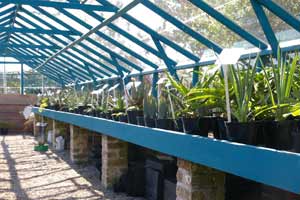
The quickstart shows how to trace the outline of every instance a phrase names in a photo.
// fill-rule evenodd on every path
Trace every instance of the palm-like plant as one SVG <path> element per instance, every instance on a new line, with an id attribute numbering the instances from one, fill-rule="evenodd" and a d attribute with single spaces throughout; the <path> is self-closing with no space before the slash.
<path id="1" fill-rule="evenodd" d="M 229 66 L 230 78 L 233 90 L 234 98 L 232 106 L 232 113 L 238 121 L 239 122 L 243 123 L 248 121 L 251 114 L 252 108 L 252 104 L 251 99 L 253 95 L 254 87 L 254 80 L 256 73 L 256 61 L 255 63 L 252 67 L 250 64 L 244 65 L 246 64 L 239 64 L 235 67 L 232 65 Z"/>
<path id="2" fill-rule="evenodd" d="M 181 108 L 181 115 L 191 117 L 195 117 L 199 115 L 198 110 L 203 108 L 208 109 L 219 107 L 220 108 L 224 108 L 224 90 L 222 78 L 220 75 L 219 71 L 216 71 L 212 74 L 205 74 L 205 77 L 201 77 L 200 81 L 196 85 L 195 87 L 191 88 L 187 87 L 179 81 L 176 81 L 171 75 L 167 74 L 169 80 L 172 85 L 177 91 L 177 95 L 171 94 L 173 98 L 176 102 Z"/>
<path id="3" fill-rule="evenodd" d="M 279 52 L 277 56 L 278 61 L 277 65 L 273 63 L 271 65 L 271 73 L 268 73 L 266 67 L 262 64 L 262 69 L 264 73 L 269 92 L 270 98 L 271 103 L 268 105 L 264 105 L 256 108 L 256 114 L 255 116 L 259 117 L 259 116 L 268 114 L 269 115 L 274 116 L 277 121 L 281 121 L 285 119 L 288 115 L 292 113 L 296 114 L 297 107 L 296 100 L 292 95 L 292 91 L 297 68 L 299 60 L 299 56 L 297 55 L 291 60 L 285 60 Z"/>

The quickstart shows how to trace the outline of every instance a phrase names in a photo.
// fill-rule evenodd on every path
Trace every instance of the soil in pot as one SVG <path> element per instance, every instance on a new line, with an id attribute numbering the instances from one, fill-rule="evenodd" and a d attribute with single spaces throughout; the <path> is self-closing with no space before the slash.
<path id="1" fill-rule="evenodd" d="M 128 112 L 127 110 L 128 123 L 133 124 L 137 124 L 137 116 L 143 116 L 143 111 L 139 110 L 129 110 Z"/>
<path id="2" fill-rule="evenodd" d="M 155 119 L 154 118 L 144 117 L 145 126 L 147 127 L 154 128 L 155 128 Z"/>
<path id="3" fill-rule="evenodd" d="M 252 122 L 248 123 L 230 122 L 225 122 L 226 129 L 229 141 L 252 145 L 256 144 L 256 128 L 255 123 Z"/>
<path id="4" fill-rule="evenodd" d="M 172 119 L 155 119 L 155 124 L 156 128 L 164 129 L 167 130 L 174 130 L 174 120 Z"/>
<path id="5" fill-rule="evenodd" d="M 144 117 L 142 116 L 137 116 L 137 125 L 144 126 L 145 126 L 145 124 Z"/>
<path id="6" fill-rule="evenodd" d="M 264 140 L 265 138 L 265 143 L 267 147 L 279 150 L 286 150 L 291 151 L 293 148 L 293 134 L 296 130 L 297 133 L 297 126 L 296 121 L 292 120 L 287 120 L 283 121 L 268 121 L 265 125 L 265 133 Z"/>

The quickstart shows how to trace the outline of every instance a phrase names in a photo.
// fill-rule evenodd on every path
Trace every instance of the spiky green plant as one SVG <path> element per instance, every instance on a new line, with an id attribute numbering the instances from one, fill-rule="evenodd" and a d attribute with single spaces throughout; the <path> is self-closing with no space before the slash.
<path id="1" fill-rule="evenodd" d="M 298 105 L 295 98 L 292 95 L 292 91 L 294 83 L 296 69 L 299 67 L 299 56 L 297 55 L 292 59 L 283 58 L 282 53 L 281 55 L 280 50 L 277 55 L 277 65 L 272 61 L 271 68 L 271 73 L 267 73 L 267 70 L 261 61 L 262 69 L 264 73 L 270 96 L 270 104 L 261 106 L 256 108 L 256 116 L 258 117 L 262 115 L 267 115 L 275 117 L 276 121 L 281 121 L 285 119 L 289 114 L 294 113 L 295 116 L 298 113 L 297 110 Z"/>
<path id="2" fill-rule="evenodd" d="M 246 64 L 248 65 L 243 64 L 239 64 L 235 67 L 232 65 L 229 66 L 230 80 L 233 88 L 234 100 L 232 106 L 232 113 L 239 122 L 248 122 L 250 116 L 252 112 L 252 104 L 251 99 L 253 95 L 254 87 L 254 80 L 256 73 L 256 63 L 257 65 L 256 61 L 254 65 L 250 65 L 250 63 Z"/>
<path id="3" fill-rule="evenodd" d="M 205 115 L 204 111 L 217 107 L 222 108 L 224 107 L 223 102 L 225 97 L 224 96 L 225 92 L 224 91 L 223 82 L 218 70 L 217 70 L 212 74 L 205 73 L 206 77 L 202 77 L 196 85 L 195 87 L 191 88 L 187 87 L 179 81 L 176 81 L 171 75 L 167 74 L 168 79 L 177 92 L 175 95 L 171 93 L 172 98 L 175 100 L 178 107 L 181 107 L 180 115 L 188 116 L 190 117 L 194 117 L 198 115 Z M 201 109 L 201 113 L 197 112 Z"/>

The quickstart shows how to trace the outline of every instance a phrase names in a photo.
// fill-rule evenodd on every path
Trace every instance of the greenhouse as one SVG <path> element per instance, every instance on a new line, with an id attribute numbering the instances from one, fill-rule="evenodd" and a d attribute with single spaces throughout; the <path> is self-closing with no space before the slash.
<path id="1" fill-rule="evenodd" d="M 0 199 L 33 200 L 62 199 L 159 200 L 300 200 L 300 53 L 300 0 L 0 0 L 0 142 Z"/>

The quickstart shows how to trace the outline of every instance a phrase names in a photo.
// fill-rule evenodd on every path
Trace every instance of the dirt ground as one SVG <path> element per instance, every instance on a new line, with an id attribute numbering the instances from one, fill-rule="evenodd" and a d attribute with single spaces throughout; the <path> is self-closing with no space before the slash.
<path id="1" fill-rule="evenodd" d="M 33 149 L 35 142 L 32 136 L 26 136 L 18 135 L 16 136 L 0 136 L 0 200 L 44 200 L 48 199 L 55 200 L 61 199 L 68 200 L 92 200 L 96 199 L 111 200 L 137 200 L 137 198 L 127 197 L 126 195 L 114 194 L 113 192 L 104 190 L 100 183 L 99 178 L 100 174 L 93 166 L 79 166 L 71 164 L 67 153 L 55 153 L 50 150 L 45 153 L 34 152 Z"/>

